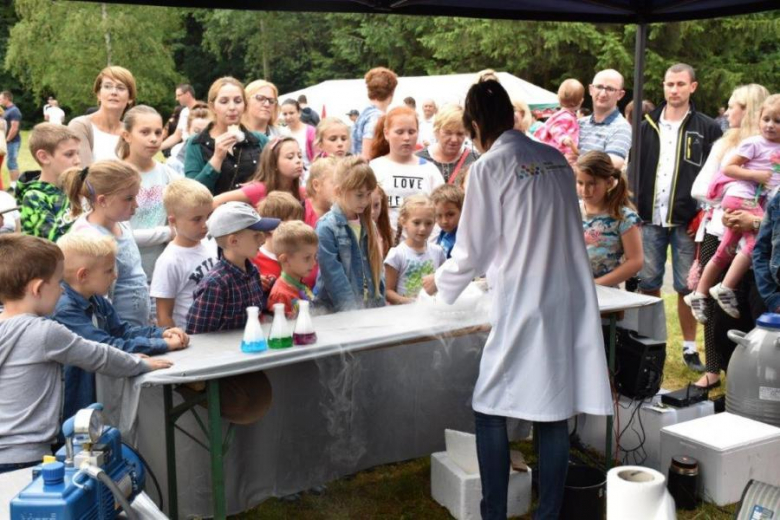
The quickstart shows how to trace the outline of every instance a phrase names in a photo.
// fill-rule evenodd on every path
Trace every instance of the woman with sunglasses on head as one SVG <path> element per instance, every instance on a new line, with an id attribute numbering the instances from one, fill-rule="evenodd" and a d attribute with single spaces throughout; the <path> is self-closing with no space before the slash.
<path id="1" fill-rule="evenodd" d="M 93 87 L 99 107 L 97 111 L 89 115 L 74 118 L 68 125 L 80 138 L 79 156 L 83 167 L 89 166 L 96 161 L 106 159 L 117 159 L 116 151 L 122 131 L 122 118 L 126 110 L 133 105 L 136 99 L 136 83 L 131 71 L 119 66 L 110 66 L 103 69 L 96 78 Z"/>
<path id="2" fill-rule="evenodd" d="M 264 134 L 252 131 L 240 124 L 247 107 L 244 85 L 233 77 L 223 77 L 214 82 L 208 91 L 208 106 L 213 115 L 213 121 L 201 132 L 190 139 L 185 146 L 185 175 L 202 183 L 215 195 L 236 189 L 251 179 L 257 169 L 261 152 L 269 138 Z"/>
<path id="3" fill-rule="evenodd" d="M 283 134 L 282 129 L 275 125 L 280 115 L 280 111 L 278 97 L 278 89 L 273 83 L 263 80 L 256 80 L 247 85 L 246 89 L 247 103 L 247 109 L 242 119 L 244 126 L 251 131 L 257 132 L 265 135 L 270 138 L 278 137 Z"/>

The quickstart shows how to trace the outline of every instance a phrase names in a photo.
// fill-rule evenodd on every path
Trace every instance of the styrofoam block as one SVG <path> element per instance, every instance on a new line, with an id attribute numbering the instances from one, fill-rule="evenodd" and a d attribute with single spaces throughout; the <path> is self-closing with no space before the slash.
<path id="1" fill-rule="evenodd" d="M 445 440 L 446 452 L 449 458 L 465 472 L 469 474 L 479 474 L 479 468 L 476 450 L 476 438 L 474 434 L 467 433 L 448 429 L 445 429 Z"/>
<path id="2" fill-rule="evenodd" d="M 431 454 L 431 492 L 433 499 L 446 508 L 458 520 L 480 520 L 480 502 L 482 497 L 480 475 L 467 473 L 444 452 Z M 532 474 L 530 470 L 526 472 L 520 472 L 510 471 L 508 491 L 508 516 L 519 516 L 524 514 L 529 510 L 531 502 L 531 486 Z"/>
<path id="3" fill-rule="evenodd" d="M 661 433 L 661 465 L 667 469 L 673 456 L 686 455 L 693 457 L 699 462 L 699 490 L 703 499 L 721 506 L 738 502 L 745 487 L 752 478 L 780 487 L 780 428 L 725 412 L 662 428 Z"/>
<path id="4" fill-rule="evenodd" d="M 647 456 L 642 465 L 665 473 L 668 468 L 661 463 L 660 450 L 660 430 L 664 427 L 715 414 L 713 402 L 707 400 L 685 408 L 659 407 L 660 395 L 668 392 L 662 389 L 650 402 L 639 404 L 624 396 L 620 396 L 617 414 L 613 422 L 613 444 L 618 436 L 618 425 L 622 431 L 628 423 L 637 405 L 641 407 L 631 427 L 624 431 L 620 443 L 623 450 L 632 450 L 641 444 L 643 438 L 640 434 L 644 428 L 644 441 L 643 448 Z M 605 447 L 606 417 L 581 414 L 577 416 L 577 432 L 583 444 L 595 450 L 603 455 Z M 618 458 L 623 457 L 623 451 L 619 451 Z M 573 429 L 573 418 L 570 422 L 570 429 Z M 639 417 L 640 413 L 642 422 L 640 428 Z"/>

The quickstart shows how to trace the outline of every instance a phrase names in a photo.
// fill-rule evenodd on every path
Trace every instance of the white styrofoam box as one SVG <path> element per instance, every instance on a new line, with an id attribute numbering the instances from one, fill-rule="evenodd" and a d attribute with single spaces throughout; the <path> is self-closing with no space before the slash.
<path id="1" fill-rule="evenodd" d="M 481 519 L 480 510 L 480 503 L 482 496 L 480 477 L 479 473 L 467 473 L 450 458 L 446 452 L 438 452 L 431 455 L 431 490 L 432 498 L 447 509 L 458 520 L 477 520 Z M 507 513 L 510 517 L 523 515 L 528 512 L 531 502 L 531 486 L 532 474 L 529 468 L 529 472 L 522 472 L 510 471 L 508 491 Z"/>
<path id="2" fill-rule="evenodd" d="M 618 458 L 622 459 L 625 450 L 632 450 L 640 445 L 644 436 L 643 448 L 647 456 L 642 465 L 665 473 L 668 468 L 662 466 L 660 456 L 660 431 L 663 427 L 715 414 L 713 402 L 707 400 L 685 408 L 668 407 L 660 405 L 660 396 L 668 391 L 663 390 L 651 400 L 643 404 L 621 395 L 613 423 L 613 450 L 619 431 L 623 430 L 629 422 L 632 414 L 637 406 L 642 406 L 636 414 L 632 426 L 625 430 L 620 440 L 622 450 L 618 452 Z M 604 455 L 606 440 L 606 417 L 581 414 L 577 416 L 577 432 L 583 444 Z M 633 464 L 639 460 L 628 460 L 627 463 Z M 573 420 L 570 420 L 570 430 L 573 429 Z"/>
<path id="3" fill-rule="evenodd" d="M 780 485 L 780 428 L 725 412 L 662 428 L 661 433 L 661 464 L 667 470 L 673 456 L 687 455 L 699 461 L 699 492 L 703 499 L 721 506 L 738 502 L 745 487 L 752 478 L 776 486 Z"/>
<path id="4" fill-rule="evenodd" d="M 476 435 L 448 429 L 445 429 L 445 440 L 446 452 L 450 460 L 461 468 L 466 474 L 479 474 L 479 469 L 478 460 L 476 452 Z"/>

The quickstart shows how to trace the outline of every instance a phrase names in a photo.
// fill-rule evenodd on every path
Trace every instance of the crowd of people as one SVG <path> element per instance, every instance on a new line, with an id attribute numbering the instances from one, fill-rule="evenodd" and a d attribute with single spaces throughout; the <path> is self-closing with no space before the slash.
<path id="1" fill-rule="evenodd" d="M 335 312 L 411 303 L 423 289 L 451 302 L 474 277 L 485 276 L 504 304 L 543 323 L 535 328 L 499 316 L 486 349 L 474 398 L 479 442 L 490 438 L 490 448 L 480 448 L 486 518 L 505 516 L 506 496 L 505 416 L 534 420 L 550 443 L 539 448 L 550 463 L 540 474 L 544 489 L 540 519 L 558 515 L 567 448 L 565 419 L 578 412 L 609 413 L 611 402 L 602 355 L 552 324 L 544 309 L 559 315 L 561 293 L 585 305 L 572 324 L 600 335 L 592 283 L 613 287 L 633 281 L 643 293 L 660 295 L 669 246 L 683 338 L 682 356 L 691 369 L 706 372 L 695 384 L 709 389 L 717 385 L 733 348 L 724 333 L 730 328 L 749 330 L 756 314 L 780 306 L 774 242 L 780 216 L 780 99 L 757 84 L 737 87 L 728 103 L 728 130 L 695 108 L 696 73 L 688 64 L 676 64 L 665 71 L 662 104 L 642 103 L 641 155 L 631 156 L 632 128 L 617 106 L 625 94 L 623 75 L 613 69 L 598 71 L 587 88 L 577 79 L 565 79 L 558 91 L 560 110 L 534 125 L 528 104 L 508 96 L 491 70 L 480 74 L 462 106 L 423 101 L 421 117 L 412 98 L 393 106 L 397 75 L 387 68 L 374 68 L 364 76 L 370 105 L 341 117 L 319 117 L 302 98 L 281 100 L 276 85 L 261 79 L 245 85 L 231 76 L 215 80 L 201 103 L 190 84 L 176 87 L 177 113 L 166 121 L 153 107 L 135 104 L 138 94 L 133 73 L 119 66 L 106 67 L 94 80 L 97 110 L 63 124 L 64 115 L 53 97 L 27 143 L 40 170 L 18 174 L 19 114 L 10 92 L 2 92 L 7 160 L 19 213 L 8 234 L 0 235 L 0 397 L 0 428 L 0 472 L 30 466 L 48 452 L 60 419 L 95 401 L 94 371 L 122 377 L 169 366 L 171 362 L 151 356 L 187 347 L 190 334 L 242 328 L 250 305 L 269 310 L 279 303 L 293 320 L 301 301 L 311 301 L 319 312 Z M 241 425 L 258 420 L 269 408 L 273 393 L 263 373 L 222 379 L 223 416 Z M 500 382 L 510 368 L 541 385 L 556 381 L 573 392 L 528 404 L 509 399 L 531 391 L 526 383 Z M 529 336 L 559 353 L 558 362 L 538 347 L 518 351 L 505 342 L 527 344 Z M 695 342 L 697 320 L 703 323 L 706 366 L 701 363 Z M 590 375 L 560 362 L 582 356 Z M 592 101 L 592 115 L 581 115 L 586 89 Z M 527 355 L 546 368 L 532 375 Z M 65 365 L 64 393 L 60 387 L 59 365 Z"/>

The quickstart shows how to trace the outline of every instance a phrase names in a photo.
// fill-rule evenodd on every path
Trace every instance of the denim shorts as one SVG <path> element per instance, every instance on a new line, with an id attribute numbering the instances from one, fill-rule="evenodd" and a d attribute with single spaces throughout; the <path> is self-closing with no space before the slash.
<path id="1" fill-rule="evenodd" d="M 639 274 L 640 279 L 639 290 L 647 292 L 660 290 L 663 284 L 668 249 L 671 244 L 672 251 L 673 285 L 676 292 L 686 296 L 690 291 L 687 286 L 688 275 L 695 256 L 696 245 L 692 238 L 688 236 L 685 226 L 665 227 L 645 223 L 642 227 L 642 238 L 644 257 L 644 265 Z"/>
<path id="2" fill-rule="evenodd" d="M 9 171 L 18 170 L 18 164 L 17 160 L 21 144 L 21 140 L 16 142 L 11 142 L 7 143 L 7 167 Z"/>

